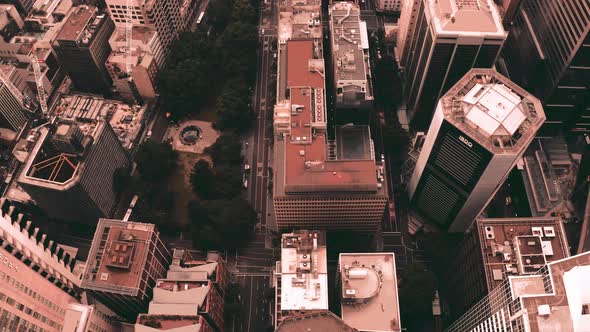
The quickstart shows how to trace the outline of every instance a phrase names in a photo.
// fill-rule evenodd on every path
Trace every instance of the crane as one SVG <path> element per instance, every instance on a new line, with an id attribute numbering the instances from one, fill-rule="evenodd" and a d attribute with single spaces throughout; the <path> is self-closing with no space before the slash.
<path id="1" fill-rule="evenodd" d="M 30 57 L 33 68 L 37 89 L 37 93 L 41 109 L 43 114 L 46 115 L 48 114 L 48 109 L 45 89 L 43 85 L 42 76 L 40 65 L 43 61 L 38 59 L 35 52 L 34 47 L 31 51 Z"/>
<path id="2" fill-rule="evenodd" d="M 125 27 L 125 37 L 126 45 L 125 49 L 126 69 L 128 76 L 131 77 L 132 65 L 131 61 L 132 61 L 131 55 L 132 39 L 132 32 L 133 24 L 132 20 L 133 10 L 133 0 L 127 0 L 127 14 L 126 12 L 127 19 Z"/>
<path id="3" fill-rule="evenodd" d="M 23 95 L 13 83 L 3 70 L 0 69 L 0 79 L 2 82 L 8 89 L 12 94 L 25 109 L 30 109 L 30 102 L 29 102 L 27 97 L 23 96 Z"/>

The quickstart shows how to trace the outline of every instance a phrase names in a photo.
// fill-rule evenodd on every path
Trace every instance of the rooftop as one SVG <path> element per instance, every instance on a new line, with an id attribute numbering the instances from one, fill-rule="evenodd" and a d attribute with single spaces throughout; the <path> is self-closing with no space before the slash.
<path id="1" fill-rule="evenodd" d="M 443 96 L 439 102 L 446 119 L 481 145 L 496 153 L 513 153 L 522 149 L 532 138 L 545 120 L 545 115 L 540 101 L 535 97 L 493 69 L 472 69 Z"/>
<path id="2" fill-rule="evenodd" d="M 63 23 L 59 32 L 56 38 L 57 41 L 70 41 L 85 44 L 89 44 L 93 37 L 97 26 L 106 17 L 103 15 L 97 15 L 97 11 L 96 7 L 84 5 L 79 5 L 81 6 L 73 7 Z"/>
<path id="3" fill-rule="evenodd" d="M 278 74 L 286 77 L 286 87 L 290 93 L 290 100 L 279 101 L 275 108 L 275 132 L 282 133 L 284 138 L 276 144 L 278 179 L 275 188 L 277 194 L 292 193 L 340 191 L 378 192 L 376 169 L 373 153 L 370 146 L 370 135 L 366 135 L 367 143 L 353 144 L 347 139 L 356 130 L 348 129 L 340 130 L 346 134 L 340 142 L 345 146 L 340 148 L 340 154 L 352 158 L 339 160 L 329 155 L 329 143 L 326 134 L 326 117 L 323 68 L 323 60 L 316 57 L 316 43 L 312 40 L 289 40 L 286 44 L 286 62 L 285 71 Z M 349 154 L 341 151 L 347 147 L 354 147 L 355 151 Z M 359 159 L 351 159 L 356 155 Z M 361 136 L 364 131 L 360 130 Z"/>
<path id="4" fill-rule="evenodd" d="M 101 218 L 98 223 L 88 258 L 87 266 L 82 283 L 84 288 L 107 292 L 111 292 L 134 296 L 138 295 L 142 273 L 146 267 L 149 247 L 155 229 L 155 225 Z"/>
<path id="5" fill-rule="evenodd" d="M 531 217 L 533 218 L 478 218 L 476 223 L 481 245 L 481 251 L 488 289 L 490 291 L 500 284 L 509 276 L 530 274 L 535 273 L 548 262 L 560 260 L 569 256 L 569 247 L 561 220 L 556 218 Z"/>
<path id="6" fill-rule="evenodd" d="M 279 4 L 279 14 L 278 31 L 279 43 L 284 44 L 288 39 L 313 38 L 321 40 L 322 36 L 321 15 L 321 1 L 317 0 L 281 0 Z"/>
<path id="7" fill-rule="evenodd" d="M 341 253 L 339 259 L 340 276 L 342 281 L 341 317 L 346 324 L 361 331 L 401 331 L 395 260 L 393 253 L 353 253 L 347 254 Z"/>
<path id="8" fill-rule="evenodd" d="M 369 46 L 366 22 L 360 20 L 360 6 L 351 2 L 336 2 L 330 8 L 330 27 L 332 42 L 332 49 L 336 72 L 336 80 L 343 80 L 366 81 L 368 73 L 365 63 L 369 59 L 365 57 L 364 50 L 368 50 Z"/>
<path id="9" fill-rule="evenodd" d="M 95 123 L 99 119 L 106 119 L 116 133 L 124 148 L 130 148 L 132 143 L 135 141 L 142 128 L 146 108 L 135 105 L 131 106 L 118 101 L 106 99 L 101 97 L 92 95 L 73 94 L 71 95 L 62 95 L 52 112 L 52 115 L 60 116 L 58 118 L 90 124 Z"/>
<path id="10" fill-rule="evenodd" d="M 303 332 L 301 331 L 310 332 L 357 332 L 359 331 L 345 324 L 341 319 L 331 312 L 328 311 L 324 312 L 301 315 L 296 317 L 291 317 L 287 318 L 280 323 L 275 332 Z"/>
<path id="11" fill-rule="evenodd" d="M 280 264 L 277 272 L 280 276 L 281 287 L 276 289 L 280 294 L 280 311 L 299 310 L 328 310 L 328 285 L 325 234 L 318 231 L 302 231 L 282 235 L 281 258 Z"/>
<path id="12" fill-rule="evenodd" d="M 568 152 L 567 144 L 563 138 L 559 138 L 543 139 L 539 138 L 534 140 L 525 153 L 523 157 L 523 165 L 522 174 L 531 212 L 533 216 L 543 216 L 557 210 L 562 211 L 564 202 L 569 199 L 572 189 L 571 183 L 575 182 L 576 173 L 574 163 Z"/>
<path id="13" fill-rule="evenodd" d="M 424 0 L 431 14 L 429 15 L 434 23 L 435 28 L 439 34 L 457 35 L 496 36 L 503 39 L 506 34 L 502 25 L 502 21 L 496 6 L 492 0 Z"/>

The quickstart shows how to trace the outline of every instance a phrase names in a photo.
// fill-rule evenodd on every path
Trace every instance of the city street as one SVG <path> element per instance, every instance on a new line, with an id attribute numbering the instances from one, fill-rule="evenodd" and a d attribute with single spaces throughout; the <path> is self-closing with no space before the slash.
<path id="1" fill-rule="evenodd" d="M 235 278 L 241 287 L 240 298 L 240 306 L 241 310 L 239 316 L 233 323 L 233 331 L 240 332 L 264 332 L 266 328 L 272 324 L 271 319 L 271 309 L 272 302 L 265 298 L 265 291 L 269 288 L 270 280 L 270 276 L 268 273 L 266 276 L 258 275 L 240 275 Z"/>

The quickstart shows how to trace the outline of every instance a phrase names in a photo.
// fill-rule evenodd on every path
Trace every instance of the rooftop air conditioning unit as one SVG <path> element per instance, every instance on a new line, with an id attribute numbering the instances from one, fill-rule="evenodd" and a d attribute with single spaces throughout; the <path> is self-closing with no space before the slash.
<path id="1" fill-rule="evenodd" d="M 554 227 L 550 226 L 546 226 L 548 227 L 543 227 L 544 233 L 546 238 L 547 237 L 556 237 Z"/>
<path id="2" fill-rule="evenodd" d="M 532 235 L 537 236 L 543 236 L 542 229 L 542 227 L 533 227 L 531 228 L 532 234 Z"/>
<path id="3" fill-rule="evenodd" d="M 549 316 L 551 313 L 551 309 L 549 305 L 548 304 L 538 305 L 538 312 L 539 316 Z"/>
<path id="4" fill-rule="evenodd" d="M 486 239 L 495 239 L 495 237 L 494 230 L 492 226 L 486 226 L 484 230 L 485 230 L 485 235 Z"/>
<path id="5" fill-rule="evenodd" d="M 101 273 L 100 278 L 100 280 L 105 281 L 107 281 L 109 276 L 109 274 L 107 273 Z"/>

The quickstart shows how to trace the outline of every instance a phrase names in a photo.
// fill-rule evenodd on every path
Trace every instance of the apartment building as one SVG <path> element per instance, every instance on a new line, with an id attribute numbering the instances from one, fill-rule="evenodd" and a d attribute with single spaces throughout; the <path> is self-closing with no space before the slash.
<path id="1" fill-rule="evenodd" d="M 464 232 L 487 205 L 530 144 L 546 118 L 539 100 L 500 74 L 491 69 L 472 69 L 440 99 L 408 187 L 413 213 L 420 219 L 429 222 L 436 227 L 447 229 L 451 232 Z"/>

